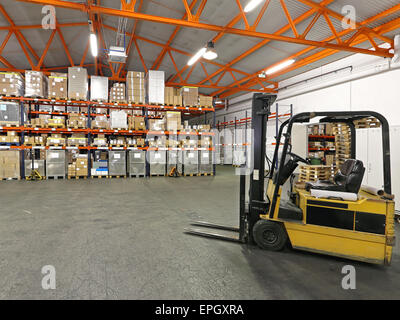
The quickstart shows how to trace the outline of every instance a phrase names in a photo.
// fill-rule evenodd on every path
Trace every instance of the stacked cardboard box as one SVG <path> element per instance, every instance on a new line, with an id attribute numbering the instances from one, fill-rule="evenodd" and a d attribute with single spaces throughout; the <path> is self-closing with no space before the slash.
<path id="1" fill-rule="evenodd" d="M 126 141 L 125 137 L 119 136 L 115 136 L 117 137 L 110 138 L 109 141 L 110 146 L 115 147 L 124 147 L 126 143 Z"/>
<path id="2" fill-rule="evenodd" d="M 148 120 L 149 126 L 149 130 L 152 131 L 164 131 L 165 129 L 165 120 L 163 119 L 150 119 Z"/>
<path id="3" fill-rule="evenodd" d="M 145 139 L 141 137 L 127 137 L 126 140 L 126 144 L 127 146 L 136 147 L 144 147 L 145 143 Z"/>
<path id="4" fill-rule="evenodd" d="M 181 113 L 179 112 L 166 112 L 166 130 L 169 131 L 177 131 L 181 130 Z"/>
<path id="5" fill-rule="evenodd" d="M 201 125 L 197 125 L 197 130 L 200 132 L 209 132 L 211 130 L 211 126 L 210 125 L 202 124 Z"/>
<path id="6" fill-rule="evenodd" d="M 94 120 L 91 122 L 92 128 L 93 129 L 109 129 L 110 127 L 110 125 L 107 116 L 96 116 Z"/>
<path id="7" fill-rule="evenodd" d="M 81 134 L 75 133 L 68 137 L 67 141 L 67 145 L 70 146 L 86 146 L 87 144 L 87 139 L 85 135 L 86 134 Z"/>
<path id="8" fill-rule="evenodd" d="M 180 89 L 180 93 L 182 97 L 183 101 L 183 106 L 197 106 L 198 104 L 198 88 L 192 87 L 184 87 Z"/>
<path id="9" fill-rule="evenodd" d="M 51 134 L 51 136 L 47 138 L 47 141 L 46 145 L 49 146 L 65 146 L 66 140 L 67 139 L 63 138 L 61 134 Z"/>
<path id="10" fill-rule="evenodd" d="M 176 88 L 172 87 L 165 87 L 165 105 L 182 106 L 182 97 L 180 94 L 180 90 Z"/>
<path id="11" fill-rule="evenodd" d="M 48 99 L 66 100 L 68 97 L 67 85 L 68 79 L 68 75 L 65 73 L 54 73 L 54 72 L 50 74 L 48 82 Z M 57 111 L 59 110 L 54 110 Z"/>
<path id="12" fill-rule="evenodd" d="M 110 96 L 109 100 L 110 102 L 119 103 L 126 103 L 125 90 L 125 83 L 114 83 L 110 91 Z"/>
<path id="13" fill-rule="evenodd" d="M 25 136 L 24 139 L 24 144 L 28 146 L 44 146 L 46 141 L 46 137 L 45 137 L 41 135 L 39 136 Z"/>
<path id="14" fill-rule="evenodd" d="M 86 100 L 88 93 L 88 77 L 86 68 L 76 67 L 68 67 L 68 98 L 75 100 Z"/>
<path id="15" fill-rule="evenodd" d="M 148 141 L 149 147 L 158 148 L 162 147 L 166 147 L 167 143 L 167 139 L 166 136 L 162 135 L 163 136 L 148 136 Z"/>
<path id="16" fill-rule="evenodd" d="M 38 98 L 45 98 L 47 95 L 47 78 L 42 72 L 38 71 L 25 70 L 25 97 Z"/>
<path id="17" fill-rule="evenodd" d="M 127 93 L 127 97 L 128 103 L 135 103 L 144 104 L 145 102 L 145 75 L 143 72 L 129 71 L 127 74 L 126 83 Z"/>
<path id="18" fill-rule="evenodd" d="M 93 145 L 96 146 L 100 147 L 105 146 L 107 146 L 107 140 L 104 134 L 99 134 L 95 139 L 94 137 Z"/>
<path id="19" fill-rule="evenodd" d="M 149 70 L 147 74 L 146 75 L 146 87 L 147 99 L 148 103 L 153 104 L 164 104 L 164 97 L 165 79 L 165 75 L 164 71 L 161 71 Z"/>
<path id="20" fill-rule="evenodd" d="M 90 100 L 93 101 L 104 102 L 108 102 L 108 78 L 106 77 L 95 76 L 91 76 L 90 96 Z"/>
<path id="21" fill-rule="evenodd" d="M 209 96 L 200 95 L 199 98 L 199 106 L 204 107 L 213 107 L 213 98 Z"/>
<path id="22" fill-rule="evenodd" d="M 134 117 L 130 117 L 130 129 L 133 130 L 131 129 L 138 131 L 142 131 L 146 130 L 146 127 L 145 118 L 141 116 L 136 116 Z"/>
<path id="23" fill-rule="evenodd" d="M 8 72 L 0 72 L 0 95 L 11 96 L 23 96 L 24 90 L 24 81 L 22 76 L 20 73 Z"/>
<path id="24" fill-rule="evenodd" d="M 48 127 L 53 128 L 65 128 L 65 119 L 60 117 L 61 118 L 52 118 L 47 120 L 47 123 Z"/>
<path id="25" fill-rule="evenodd" d="M 74 163 L 68 164 L 68 169 L 67 173 L 68 177 L 75 177 L 76 175 L 76 162 L 72 162 Z"/>
<path id="26" fill-rule="evenodd" d="M 127 115 L 125 111 L 121 110 L 119 111 L 113 111 L 110 113 L 111 129 L 127 129 L 128 127 L 127 119 Z"/>
<path id="27" fill-rule="evenodd" d="M 18 144 L 20 141 L 20 139 L 17 132 L 13 131 L 8 131 L 7 134 L 7 141 L 4 142 L 15 144 Z"/>
<path id="28" fill-rule="evenodd" d="M 48 127 L 48 123 L 47 118 L 40 117 L 38 118 L 32 118 L 30 123 L 32 127 L 37 128 L 46 128 Z"/>
<path id="29" fill-rule="evenodd" d="M 0 179 L 19 179 L 20 177 L 20 152 L 18 151 L 0 151 Z"/>
<path id="30" fill-rule="evenodd" d="M 83 116 L 79 114 L 75 114 L 71 113 L 70 115 L 69 113 L 69 119 L 67 120 L 67 124 L 68 128 L 76 128 L 74 129 L 86 128 L 87 126 L 87 120 L 86 116 Z"/>
<path id="31" fill-rule="evenodd" d="M 83 154 L 82 155 L 78 155 L 76 159 L 76 176 L 88 176 L 88 156 Z"/>
<path id="32" fill-rule="evenodd" d="M 20 123 L 20 108 L 19 104 L 12 102 L 1 102 L 0 105 L 0 125 L 13 125 L 18 126 Z"/>

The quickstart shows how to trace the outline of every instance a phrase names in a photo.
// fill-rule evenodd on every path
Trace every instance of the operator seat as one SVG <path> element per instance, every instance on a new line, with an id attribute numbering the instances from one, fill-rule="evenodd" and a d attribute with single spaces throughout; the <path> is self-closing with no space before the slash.
<path id="1" fill-rule="evenodd" d="M 315 183 L 310 182 L 306 184 L 306 190 L 309 191 L 312 189 L 317 190 L 321 190 L 341 192 L 345 192 L 358 194 L 361 186 L 365 171 L 365 169 L 362 161 L 353 159 L 349 159 L 341 166 L 339 170 L 336 174 L 333 181 L 326 181 L 320 180 Z"/>

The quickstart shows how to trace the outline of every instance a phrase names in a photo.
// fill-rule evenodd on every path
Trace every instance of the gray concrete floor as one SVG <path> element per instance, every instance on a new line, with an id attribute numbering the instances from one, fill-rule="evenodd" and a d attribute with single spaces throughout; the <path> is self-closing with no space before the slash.
<path id="1" fill-rule="evenodd" d="M 238 213 L 238 178 L 234 176 L 232 168 L 219 168 L 217 177 L 205 177 L 93 180 L 68 180 L 33 182 L 15 181 L 1 182 L 0 204 L 0 299 L 373 299 L 400 299 L 400 258 L 399 247 L 395 248 L 392 267 L 381 267 L 287 249 L 282 252 L 267 252 L 254 247 L 190 236 L 182 232 L 190 220 L 199 218 L 226 224 L 236 224 Z M 341 288 L 342 267 L 348 264 L 355 265 L 357 273 L 357 290 L 346 291 Z M 45 265 L 53 265 L 56 269 L 56 290 L 43 290 L 41 268 Z"/>

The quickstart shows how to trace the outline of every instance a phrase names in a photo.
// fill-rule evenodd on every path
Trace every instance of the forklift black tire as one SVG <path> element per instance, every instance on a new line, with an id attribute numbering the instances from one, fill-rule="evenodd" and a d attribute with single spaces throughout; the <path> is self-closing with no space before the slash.
<path id="1" fill-rule="evenodd" d="M 265 220 L 260 220 L 253 226 L 253 238 L 256 243 L 260 248 L 273 251 L 281 251 L 285 247 L 288 238 L 285 230 L 281 223 Z"/>

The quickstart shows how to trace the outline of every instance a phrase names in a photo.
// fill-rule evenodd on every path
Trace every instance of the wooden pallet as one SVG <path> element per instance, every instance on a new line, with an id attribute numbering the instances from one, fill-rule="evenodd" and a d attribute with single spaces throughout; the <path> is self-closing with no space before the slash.
<path id="1" fill-rule="evenodd" d="M 143 145 L 139 145 L 135 144 L 136 145 L 126 145 L 127 147 L 136 148 L 143 148 L 144 146 Z"/>
<path id="2" fill-rule="evenodd" d="M 149 102 L 148 104 L 150 105 L 159 106 L 164 106 L 164 104 L 158 103 L 153 103 Z"/>
<path id="3" fill-rule="evenodd" d="M 67 102 L 67 98 L 65 97 L 54 97 L 48 96 L 48 99 L 57 100 L 64 101 L 62 102 Z"/>
<path id="4" fill-rule="evenodd" d="M 74 127 L 70 126 L 67 126 L 67 128 L 72 129 L 87 129 L 87 127 L 83 127 L 73 126 Z"/>
<path id="5" fill-rule="evenodd" d="M 110 177 L 107 175 L 92 175 L 91 178 L 94 179 L 107 179 Z"/>
<path id="6" fill-rule="evenodd" d="M 150 174 L 150 176 L 155 177 L 165 177 L 168 175 L 166 174 Z"/>
<path id="7" fill-rule="evenodd" d="M 65 179 L 65 176 L 47 176 L 48 181 L 49 180 L 52 180 Z"/>
<path id="8" fill-rule="evenodd" d="M 128 104 L 145 105 L 145 102 L 130 101 L 128 101 Z"/>
<path id="9" fill-rule="evenodd" d="M 132 175 L 128 175 L 129 178 L 143 178 L 147 175 L 141 174 L 135 174 L 137 175 L 133 174 Z"/>
<path id="10" fill-rule="evenodd" d="M 115 148 L 122 148 L 126 146 L 124 145 L 110 145 L 110 147 Z"/>
<path id="11" fill-rule="evenodd" d="M 48 144 L 45 146 L 54 147 L 65 147 L 65 145 L 59 144 Z"/>
<path id="12" fill-rule="evenodd" d="M 198 176 L 214 176 L 214 174 L 212 173 L 199 173 Z"/>
<path id="13" fill-rule="evenodd" d="M 120 101 L 110 100 L 110 103 L 124 104 L 128 103 L 125 101 Z"/>
<path id="14" fill-rule="evenodd" d="M 88 145 L 86 144 L 76 144 L 72 145 L 67 145 L 67 147 L 85 147 Z"/>
<path id="15" fill-rule="evenodd" d="M 15 121 L 11 122 L 5 121 L 0 121 L 0 126 L 5 127 L 18 127 L 20 126 L 19 122 Z"/>
<path id="16" fill-rule="evenodd" d="M 190 174 L 185 174 L 184 172 L 183 176 L 188 177 L 192 177 L 199 176 L 199 173 L 195 173 L 194 175 L 194 173 Z"/>
<path id="17" fill-rule="evenodd" d="M 45 147 L 45 145 L 43 144 L 35 144 L 37 143 L 31 144 L 26 144 L 25 142 L 24 146 L 37 147 L 35 146 Z"/>
<path id="18" fill-rule="evenodd" d="M 117 178 L 127 178 L 127 176 L 125 175 L 110 175 L 108 176 L 110 179 Z"/>
<path id="19" fill-rule="evenodd" d="M 87 179 L 87 176 L 67 176 L 68 180 L 73 179 L 79 180 L 80 179 Z"/>
<path id="20" fill-rule="evenodd" d="M 11 95 L 5 94 L 1 93 L 3 94 L 0 94 L 0 97 L 17 98 L 21 97 L 16 95 Z"/>
<path id="21" fill-rule="evenodd" d="M 19 177 L 10 177 L 8 178 L 0 178 L 0 181 L 13 181 L 11 180 L 18 181 L 22 179 Z"/>
<path id="22" fill-rule="evenodd" d="M 55 125 L 57 124 L 48 124 L 47 127 L 50 128 L 57 128 L 62 129 L 66 128 L 65 125 L 59 124 Z"/>

